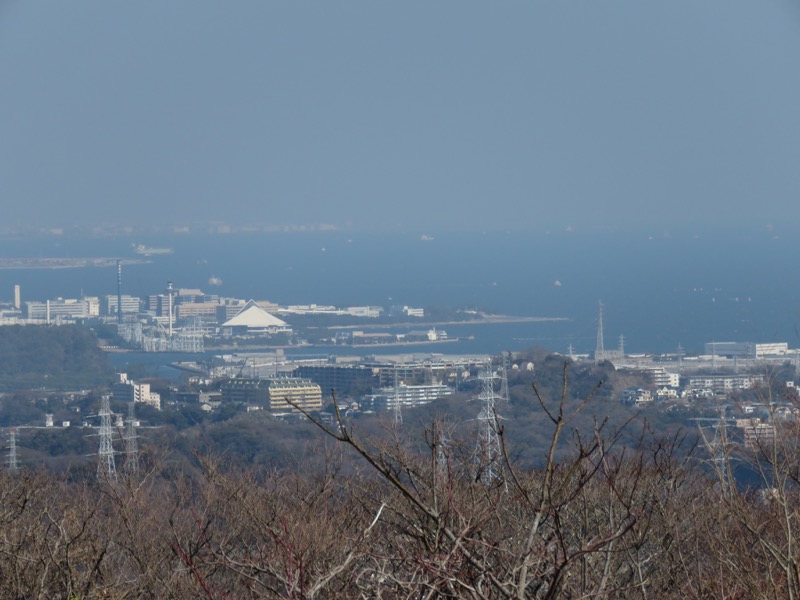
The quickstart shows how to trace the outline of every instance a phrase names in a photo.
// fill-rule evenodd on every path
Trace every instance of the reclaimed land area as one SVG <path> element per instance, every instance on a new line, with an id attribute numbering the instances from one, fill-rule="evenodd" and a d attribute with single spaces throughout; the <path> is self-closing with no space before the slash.
<path id="1" fill-rule="evenodd" d="M 476 319 L 464 320 L 449 320 L 434 322 L 427 321 L 423 322 L 375 323 L 352 325 L 336 325 L 328 326 L 327 329 L 335 329 L 339 330 L 348 329 L 375 329 L 393 327 L 445 326 L 454 325 L 478 325 L 512 323 L 553 322 L 570 320 L 566 317 L 546 317 L 524 316 L 500 315 L 494 314 L 480 313 Z"/>
<path id="2" fill-rule="evenodd" d="M 115 266 L 118 260 L 125 265 L 149 263 L 151 261 L 140 259 L 121 259 L 109 257 L 69 258 L 0 258 L 0 270 L 23 269 L 58 269 L 73 268 L 96 267 L 106 267 Z"/>

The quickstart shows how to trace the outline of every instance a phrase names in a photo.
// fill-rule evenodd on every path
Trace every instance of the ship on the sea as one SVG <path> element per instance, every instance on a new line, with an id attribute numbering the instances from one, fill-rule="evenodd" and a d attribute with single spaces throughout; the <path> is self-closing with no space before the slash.
<path id="1" fill-rule="evenodd" d="M 133 244 L 134 252 L 137 254 L 145 256 L 158 255 L 164 255 L 173 254 L 174 250 L 171 248 L 165 248 L 153 247 L 147 246 L 143 244 Z"/>

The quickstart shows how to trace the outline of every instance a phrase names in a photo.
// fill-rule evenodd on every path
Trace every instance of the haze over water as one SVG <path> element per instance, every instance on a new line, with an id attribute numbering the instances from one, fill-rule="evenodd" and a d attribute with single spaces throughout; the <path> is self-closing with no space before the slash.
<path id="1" fill-rule="evenodd" d="M 462 344 L 458 351 L 495 352 L 539 345 L 565 353 L 570 343 L 578 353 L 594 350 L 598 299 L 605 304 L 605 347 L 616 347 L 621 333 L 628 352 L 674 352 L 680 343 L 687 352 L 701 352 L 704 341 L 786 341 L 793 347 L 800 345 L 800 282 L 795 276 L 797 241 L 766 231 L 718 231 L 711 233 L 650 235 L 638 232 L 598 234 L 554 233 L 436 234 L 426 241 L 418 234 L 373 235 L 360 233 L 186 235 L 134 240 L 140 243 L 174 248 L 175 254 L 149 257 L 150 263 L 124 267 L 124 293 L 143 297 L 162 291 L 170 279 L 176 287 L 195 288 L 225 296 L 270 300 L 280 304 L 389 305 L 396 304 L 429 307 L 469 307 L 502 314 L 567 318 L 565 322 L 446 327 L 450 335 L 477 337 L 473 342 Z M 10 299 L 15 283 L 22 284 L 23 300 L 116 294 L 116 272 L 111 267 L 50 270 L 0 271 L 1 297 Z M 103 256 L 135 258 L 130 239 L 78 239 L 70 238 L 0 242 L 2 256 Z M 223 280 L 219 287 L 208 284 L 211 276 Z M 454 345 L 442 345 L 440 352 L 456 351 Z"/>
<path id="2" fill-rule="evenodd" d="M 3 256 L 133 256 L 130 243 L 175 247 L 175 254 L 125 268 L 125 292 L 140 296 L 161 291 L 166 284 L 288 304 L 471 306 L 509 314 L 567 317 L 565 322 L 470 329 L 475 341 L 458 347 L 491 352 L 538 343 L 557 351 L 594 349 L 598 299 L 606 304 L 606 347 L 616 347 L 621 333 L 630 352 L 700 351 L 711 340 L 785 341 L 798 347 L 797 223 L 800 219 L 800 5 L 794 0 L 674 0 L 656 3 L 627 0 L 575 3 L 536 0 L 499 6 L 471 0 L 393 3 L 347 1 L 309 3 L 245 0 L 236 3 L 142 0 L 131 3 L 8 0 L 0 3 L 0 170 L 1 234 L 58 229 L 161 230 L 206 223 L 337 226 L 339 233 L 96 239 L 52 238 L 0 243 Z M 113 268 L 0 273 L 0 294 L 11 298 L 13 283 L 22 283 L 24 299 L 115 293 Z M 224 281 L 217 289 L 207 285 L 212 275 Z"/>

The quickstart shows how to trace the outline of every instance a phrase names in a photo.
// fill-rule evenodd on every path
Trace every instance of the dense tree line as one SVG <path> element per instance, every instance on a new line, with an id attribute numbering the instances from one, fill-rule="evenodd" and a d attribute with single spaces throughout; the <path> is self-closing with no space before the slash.
<path id="1" fill-rule="evenodd" d="M 98 348 L 97 338 L 91 329 L 80 325 L 54 326 L 21 325 L 0 327 L 0 391 L 43 388 L 54 389 L 88 389 L 109 383 L 113 374 L 104 352 Z"/>
<path id="2" fill-rule="evenodd" d="M 318 432 L 308 422 L 296 421 L 286 423 L 263 411 L 246 413 L 243 405 L 227 404 L 211 412 L 204 412 L 198 404 L 165 404 L 161 412 L 143 404 L 136 407 L 136 417 L 145 425 L 160 428 L 140 430 L 140 444 L 155 449 L 170 449 L 170 462 L 185 463 L 198 453 L 224 456 L 227 461 L 242 468 L 253 467 L 292 470 L 300 460 L 315 462 L 319 459 L 306 449 Z M 53 414 L 56 426 L 66 419 L 72 423 L 71 428 L 47 430 L 21 429 L 18 433 L 18 452 L 22 461 L 31 467 L 42 465 L 56 473 L 68 465 L 74 468 L 88 466 L 99 442 L 92 429 L 81 427 L 82 422 L 95 425 L 101 397 L 96 392 L 67 402 L 57 394 L 45 399 L 21 393 L 4 397 L 0 402 L 0 426 L 43 425 L 46 412 Z M 545 414 L 537 403 L 531 401 L 531 386 L 534 382 L 545 395 L 554 396 L 560 393 L 564 356 L 536 352 L 522 360 L 536 360 L 536 372 L 523 369 L 509 372 L 510 403 L 499 403 L 498 408 L 516 464 L 525 468 L 542 465 L 548 446 L 550 432 Z M 577 415 L 571 426 L 585 433 L 593 431 L 593 417 L 599 415 L 608 420 L 610 426 L 619 428 L 631 418 L 631 409 L 618 403 L 618 391 L 630 383 L 608 364 L 571 363 L 569 405 L 580 402 L 578 394 L 585 394 L 602 381 L 594 396 L 591 410 Z M 477 425 L 475 418 L 481 409 L 480 402 L 470 401 L 480 390 L 480 382 L 462 384 L 463 391 L 423 407 L 404 410 L 405 428 L 416 451 L 425 446 L 424 428 L 434 420 L 446 421 L 462 437 L 474 436 Z M 379 437 L 386 434 L 386 414 L 347 414 L 348 422 L 365 435 Z M 111 402 L 114 413 L 125 415 L 128 409 L 125 403 Z M 637 443 L 633 428 L 623 429 L 626 443 Z M 115 445 L 121 449 L 123 430 L 115 431 Z M 559 456 L 569 449 L 568 439 L 559 442 Z M 162 384 L 160 388 L 168 398 L 169 390 Z"/>
<path id="3" fill-rule="evenodd" d="M 135 475 L 112 480 L 64 480 L 43 474 L 0 472 L 0 598 L 531 598 L 792 598 L 800 594 L 798 520 L 800 516 L 800 428 L 785 420 L 777 437 L 746 453 L 721 443 L 711 462 L 701 449 L 686 448 L 684 435 L 658 435 L 645 424 L 632 424 L 637 444 L 627 444 L 621 430 L 599 416 L 588 429 L 574 427 L 599 399 L 594 388 L 579 399 L 564 384 L 554 397 L 532 386 L 526 400 L 539 407 L 550 434 L 540 464 L 521 467 L 502 423 L 497 423 L 502 451 L 495 456 L 450 425 L 434 419 L 425 427 L 386 428 L 379 433 L 366 432 L 341 416 L 334 425 L 316 424 L 316 439 L 289 470 L 241 467 L 222 457 L 195 456 L 190 466 L 151 456 Z M 745 489 L 733 485 L 729 472 L 735 462 L 748 462 L 760 475 L 760 487 Z"/>

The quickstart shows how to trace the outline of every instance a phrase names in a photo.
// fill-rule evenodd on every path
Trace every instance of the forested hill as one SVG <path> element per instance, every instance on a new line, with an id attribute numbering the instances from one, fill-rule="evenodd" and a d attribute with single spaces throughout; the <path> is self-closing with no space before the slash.
<path id="1" fill-rule="evenodd" d="M 25 326 L 0 326 L 0 391 L 40 388 L 69 389 L 85 389 L 108 383 L 113 372 L 108 363 L 104 352 L 98 348 L 96 336 L 90 328 L 82 326 L 46 326 L 29 325 Z"/>

